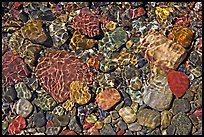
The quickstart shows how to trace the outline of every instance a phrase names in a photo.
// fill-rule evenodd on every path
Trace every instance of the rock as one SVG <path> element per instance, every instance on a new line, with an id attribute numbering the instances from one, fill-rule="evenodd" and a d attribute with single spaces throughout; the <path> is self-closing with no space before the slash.
<path id="1" fill-rule="evenodd" d="M 110 114 L 113 120 L 114 120 L 120 117 L 117 111 L 114 110 L 110 112 Z"/>
<path id="2" fill-rule="evenodd" d="M 21 82 L 20 82 L 16 84 L 15 85 L 15 89 L 17 93 L 17 97 L 19 98 L 23 98 L 28 100 L 31 99 L 32 95 L 31 91 L 30 91 L 25 83 Z"/>
<path id="3" fill-rule="evenodd" d="M 99 114 L 98 119 L 101 120 L 102 120 L 110 114 L 110 113 L 106 111 L 99 108 L 98 107 L 98 112 Z"/>
<path id="4" fill-rule="evenodd" d="M 67 115 L 59 115 L 61 116 L 55 115 L 53 118 L 53 122 L 55 127 L 63 127 L 67 125 L 69 123 L 70 119 L 70 114 L 65 114 Z"/>
<path id="5" fill-rule="evenodd" d="M 45 133 L 47 134 L 45 135 L 58 135 L 60 131 L 61 127 L 49 127 L 47 128 Z"/>
<path id="6" fill-rule="evenodd" d="M 128 125 L 128 129 L 131 131 L 137 132 L 141 130 L 142 130 L 142 126 L 141 125 L 136 123 L 133 123 Z"/>
<path id="7" fill-rule="evenodd" d="M 86 131 L 88 132 L 83 134 L 85 135 L 99 135 L 99 130 L 94 126 L 90 128 Z"/>
<path id="8" fill-rule="evenodd" d="M 93 114 L 89 114 L 91 115 L 88 115 L 88 117 L 86 117 L 85 121 L 86 119 L 86 122 L 94 124 L 94 122 L 95 124 L 97 120 L 97 116 Z"/>
<path id="9" fill-rule="evenodd" d="M 27 77 L 23 79 L 23 80 L 28 87 L 29 88 L 33 91 L 37 90 L 39 85 L 39 84 L 38 80 L 34 77 L 35 78 L 29 78 Z"/>
<path id="10" fill-rule="evenodd" d="M 75 131 L 69 130 L 65 130 L 61 131 L 62 132 L 58 135 L 77 135 Z"/>
<path id="11" fill-rule="evenodd" d="M 117 135 L 123 135 L 125 132 L 125 130 L 119 130 L 117 133 Z"/>
<path id="12" fill-rule="evenodd" d="M 23 99 L 20 99 L 16 102 L 15 107 L 16 113 L 19 115 L 21 115 L 25 118 L 29 116 L 33 110 L 33 106 L 28 100 L 21 98 Z"/>
<path id="13" fill-rule="evenodd" d="M 63 107 L 60 105 L 59 105 L 55 107 L 52 112 L 54 113 L 52 114 L 59 115 L 63 115 L 65 111 Z"/>
<path id="14" fill-rule="evenodd" d="M 124 101 L 121 101 L 115 108 L 115 110 L 119 111 L 120 109 L 120 107 L 121 109 L 124 104 Z"/>
<path id="15" fill-rule="evenodd" d="M 123 134 L 126 135 L 133 135 L 133 133 L 129 130 L 125 130 L 127 131 Z"/>
<path id="16" fill-rule="evenodd" d="M 110 124 L 105 124 L 101 130 L 100 131 L 100 135 L 116 135 L 116 132 L 115 132 Z"/>
<path id="17" fill-rule="evenodd" d="M 150 80 L 148 84 L 144 86 L 144 90 L 142 94 L 143 96 L 144 103 L 151 107 L 152 108 L 157 109 L 155 110 L 161 111 L 165 110 L 169 108 L 171 104 L 173 96 L 171 91 L 168 85 L 167 79 L 168 78 L 161 75 L 159 75 Z"/>
<path id="18" fill-rule="evenodd" d="M 190 82 L 186 74 L 185 73 L 172 70 L 169 70 L 168 73 L 168 84 L 173 94 L 177 97 L 179 97 L 183 96 L 187 89 L 188 89 Z"/>
<path id="19" fill-rule="evenodd" d="M 17 94 L 13 86 L 9 86 L 7 87 L 6 88 L 6 89 L 4 93 L 3 92 L 3 97 L 2 97 L 4 101 L 4 102 L 8 102 L 8 103 L 13 101 L 17 98 Z"/>
<path id="20" fill-rule="evenodd" d="M 118 121 L 117 125 L 116 123 L 117 128 L 118 128 L 122 130 L 126 130 L 128 127 L 126 123 L 125 124 L 124 120 L 119 120 L 121 121 Z"/>
<path id="21" fill-rule="evenodd" d="M 161 112 L 161 129 L 165 129 L 170 125 L 171 121 L 171 119 L 173 115 L 170 111 L 165 110 Z"/>
<path id="22" fill-rule="evenodd" d="M 190 105 L 189 101 L 188 101 L 185 99 L 175 99 L 172 106 L 172 111 L 174 115 L 175 115 L 180 112 L 186 112 L 190 111 L 191 106 Z"/>
<path id="23" fill-rule="evenodd" d="M 114 88 L 108 88 L 110 89 L 106 89 L 102 91 L 98 94 L 97 93 L 96 100 L 97 104 L 98 102 L 98 107 L 102 109 L 103 110 L 107 110 L 111 108 L 117 103 L 120 101 L 121 97 L 119 92 Z"/>
<path id="24" fill-rule="evenodd" d="M 157 128 L 155 129 L 146 135 L 162 135 L 162 130 L 161 132 L 160 128 Z"/>
<path id="25" fill-rule="evenodd" d="M 8 127 L 8 133 L 12 134 L 16 134 L 20 132 L 20 131 L 26 127 L 26 121 L 22 116 L 18 116 L 13 120 L 12 120 Z"/>
<path id="26" fill-rule="evenodd" d="M 195 115 L 191 114 L 190 116 L 189 114 L 189 117 L 193 125 L 198 125 L 199 123 L 198 119 Z"/>
<path id="27" fill-rule="evenodd" d="M 137 102 L 133 102 L 130 107 L 136 112 L 134 113 L 137 113 L 139 105 Z"/>
<path id="28" fill-rule="evenodd" d="M 131 77 L 130 84 L 130 88 L 133 90 L 140 90 L 142 86 L 142 81 L 137 77 L 133 77 L 132 79 Z"/>
<path id="29" fill-rule="evenodd" d="M 103 126 L 103 122 L 99 121 L 98 121 L 93 125 L 97 128 L 95 129 L 101 129 Z"/>
<path id="30" fill-rule="evenodd" d="M 160 125 L 161 123 L 161 117 L 159 112 L 158 111 L 144 108 L 144 109 L 139 110 L 138 114 L 137 115 L 137 123 L 143 126 L 145 126 L 153 129 Z"/>
<path id="31" fill-rule="evenodd" d="M 126 123 L 131 123 L 135 122 L 136 118 L 137 118 L 136 115 L 136 114 L 133 110 L 133 109 L 127 106 L 128 107 L 124 107 L 119 110 L 119 114 L 123 119 Z"/>
<path id="32" fill-rule="evenodd" d="M 46 123 L 46 119 L 44 114 L 43 111 L 41 111 L 39 112 L 34 114 L 34 119 L 33 117 L 34 125 L 37 127 L 41 127 L 45 125 Z"/>
<path id="33" fill-rule="evenodd" d="M 75 131 L 77 133 L 83 132 L 82 131 L 82 127 L 77 120 L 76 116 L 71 116 L 70 121 L 68 125 L 69 129 Z"/>
<path id="34" fill-rule="evenodd" d="M 133 103 L 132 102 L 131 98 L 129 94 L 123 91 L 121 91 L 123 97 L 124 103 L 123 107 L 128 106 L 129 106 Z"/>
<path id="35" fill-rule="evenodd" d="M 111 115 L 110 115 L 106 117 L 103 121 L 105 124 L 111 123 L 112 119 Z"/>
<path id="36" fill-rule="evenodd" d="M 176 129 L 175 134 L 176 135 L 188 135 L 190 134 L 192 129 L 192 125 L 191 121 L 187 115 L 188 114 L 186 114 L 183 112 L 179 112 L 179 113 L 175 115 L 172 119 L 171 124 L 175 126 Z"/>

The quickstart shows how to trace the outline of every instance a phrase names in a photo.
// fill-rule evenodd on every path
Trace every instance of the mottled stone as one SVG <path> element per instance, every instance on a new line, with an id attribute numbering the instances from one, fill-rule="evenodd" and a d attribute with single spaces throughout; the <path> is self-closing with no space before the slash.
<path id="1" fill-rule="evenodd" d="M 85 135 L 99 135 L 99 130 L 94 126 L 93 126 L 87 130 L 88 131 L 83 134 Z"/>
<path id="2" fill-rule="evenodd" d="M 23 80 L 28 87 L 29 88 L 33 91 L 37 90 L 39 85 L 38 80 L 35 78 L 26 78 L 28 77 L 24 78 Z"/>
<path id="3" fill-rule="evenodd" d="M 124 120 L 119 120 L 117 124 L 116 123 L 117 128 L 121 129 L 122 130 L 126 130 L 128 127 L 126 123 L 125 124 Z"/>
<path id="4" fill-rule="evenodd" d="M 170 111 L 165 110 L 161 112 L 161 129 L 165 129 L 170 125 L 171 121 L 171 119 L 173 115 Z"/>
<path id="5" fill-rule="evenodd" d="M 139 105 L 137 102 L 133 102 L 130 107 L 136 112 L 138 111 Z"/>
<path id="6" fill-rule="evenodd" d="M 46 123 L 46 119 L 44 114 L 43 111 L 41 111 L 35 114 L 34 115 L 33 122 L 34 120 L 34 125 L 37 127 L 41 127 L 45 125 Z"/>
<path id="7" fill-rule="evenodd" d="M 70 116 L 70 121 L 68 125 L 69 129 L 75 131 L 77 133 L 83 132 L 82 131 L 82 127 L 79 123 L 76 117 L 77 116 L 72 116 L 71 118 Z"/>
<path id="8" fill-rule="evenodd" d="M 144 108 L 145 109 L 140 109 L 137 115 L 137 120 L 138 118 L 137 123 L 139 123 L 141 125 L 152 128 L 153 129 L 160 125 L 161 123 L 161 117 L 159 112 L 158 111 Z"/>
<path id="9" fill-rule="evenodd" d="M 119 119 L 119 115 L 117 111 L 114 110 L 110 112 L 110 114 L 113 120 L 117 119 L 118 117 Z"/>
<path id="10" fill-rule="evenodd" d="M 116 135 L 116 134 L 111 125 L 109 124 L 105 124 L 101 130 L 100 131 L 100 135 Z"/>
<path id="11" fill-rule="evenodd" d="M 14 107 L 16 111 L 17 114 L 20 115 L 21 115 L 25 118 L 29 116 L 33 109 L 33 105 L 27 100 L 22 98 L 23 99 L 19 99 L 16 103 Z"/>
<path id="12" fill-rule="evenodd" d="M 63 115 L 65 111 L 63 107 L 60 105 L 58 105 L 58 106 L 54 108 L 52 112 L 54 113 L 52 114 L 59 115 Z"/>
<path id="13" fill-rule="evenodd" d="M 137 77 L 133 77 L 132 79 L 131 77 L 130 84 L 130 88 L 133 90 L 140 90 L 142 86 L 142 81 Z"/>
<path id="14" fill-rule="evenodd" d="M 69 123 L 70 119 L 70 114 L 65 114 L 67 115 L 59 115 L 61 116 L 56 115 L 54 116 L 52 122 L 53 120 L 54 126 L 58 127 L 62 127 L 67 125 Z"/>
<path id="15" fill-rule="evenodd" d="M 190 102 L 185 99 L 175 99 L 172 106 L 172 111 L 174 115 L 180 112 L 186 112 L 190 111 L 191 105 L 190 107 Z"/>
<path id="16" fill-rule="evenodd" d="M 144 86 L 143 99 L 145 104 L 146 104 L 152 108 L 157 109 L 155 110 L 162 111 L 168 109 L 170 107 L 173 96 L 173 95 L 168 85 L 167 79 L 168 78 L 161 75 L 159 75 L 152 79 L 151 78 L 148 84 Z"/>
<path id="17" fill-rule="evenodd" d="M 45 133 L 47 134 L 45 135 L 58 135 L 60 131 L 61 127 L 49 127 L 47 128 Z"/>
<path id="18" fill-rule="evenodd" d="M 28 100 L 31 99 L 32 95 L 31 91 L 30 91 L 25 83 L 21 82 L 20 82 L 16 84 L 15 85 L 15 89 L 17 93 L 17 97 L 19 98 L 23 98 Z"/>
<path id="19" fill-rule="evenodd" d="M 136 118 L 136 114 L 133 110 L 133 109 L 127 106 L 128 107 L 124 107 L 119 110 L 119 114 L 123 119 L 126 123 L 131 123 L 135 122 L 137 117 Z"/>
<path id="20" fill-rule="evenodd" d="M 85 120 L 89 123 L 96 123 L 97 119 L 97 116 L 94 114 L 90 114 L 89 116 L 88 114 L 88 118 L 87 116 Z"/>
<path id="21" fill-rule="evenodd" d="M 9 87 L 4 87 L 6 88 L 5 91 L 6 92 L 1 93 L 4 95 L 2 97 L 4 101 L 9 103 L 10 102 L 14 101 L 17 97 L 17 94 L 13 86 L 7 86 Z"/>
<path id="22" fill-rule="evenodd" d="M 114 88 L 108 88 L 110 89 L 106 89 L 100 92 L 96 97 L 96 101 L 98 104 L 99 108 L 101 108 L 103 110 L 107 110 L 111 108 L 117 103 L 120 101 L 121 97 L 120 93 Z"/>
<path id="23" fill-rule="evenodd" d="M 135 131 L 134 132 L 136 131 L 137 132 L 141 130 L 142 130 L 142 126 L 141 125 L 136 123 L 133 123 L 128 125 L 128 129 L 131 131 Z"/>
<path id="24" fill-rule="evenodd" d="M 171 124 L 175 126 L 176 128 L 175 135 L 188 135 L 190 134 L 192 129 L 192 125 L 191 121 L 187 115 L 188 114 L 186 114 L 183 112 L 179 112 L 179 113 L 175 115 L 172 119 Z"/>

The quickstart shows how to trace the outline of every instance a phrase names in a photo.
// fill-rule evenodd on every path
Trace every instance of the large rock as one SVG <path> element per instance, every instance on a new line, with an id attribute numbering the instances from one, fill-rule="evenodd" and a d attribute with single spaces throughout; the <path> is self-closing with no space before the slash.
<path id="1" fill-rule="evenodd" d="M 119 114 L 123 119 L 126 123 L 131 123 L 135 122 L 137 117 L 136 118 L 136 114 L 132 108 L 127 106 L 128 107 L 124 107 L 119 110 Z"/>

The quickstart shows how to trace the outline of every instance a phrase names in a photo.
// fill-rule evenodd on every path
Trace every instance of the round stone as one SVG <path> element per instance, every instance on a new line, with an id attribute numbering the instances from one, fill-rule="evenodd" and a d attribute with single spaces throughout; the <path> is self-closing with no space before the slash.
<path id="1" fill-rule="evenodd" d="M 96 123 L 97 119 L 97 116 L 93 114 L 91 114 L 86 118 L 86 122 L 91 123 Z"/>
<path id="2" fill-rule="evenodd" d="M 55 115 L 53 118 L 53 122 L 55 127 L 65 126 L 69 123 L 70 117 L 70 115 L 68 114 L 66 115 Z"/>
<path id="3" fill-rule="evenodd" d="M 133 109 L 127 106 L 128 107 L 124 107 L 119 110 L 119 114 L 126 123 L 131 123 L 135 122 L 137 117 L 136 118 L 136 114 L 133 110 Z"/>
<path id="4" fill-rule="evenodd" d="M 29 116 L 33 109 L 33 105 L 27 100 L 22 98 L 23 99 L 20 99 L 16 102 L 15 107 L 16 113 L 19 115 L 21 115 L 25 118 Z"/>
<path id="5" fill-rule="evenodd" d="M 133 123 L 128 125 L 128 129 L 131 131 L 137 132 L 142 130 L 142 126 L 141 125 L 136 123 Z"/>
<path id="6" fill-rule="evenodd" d="M 32 95 L 31 91 L 30 91 L 25 83 L 21 82 L 20 82 L 16 84 L 15 85 L 15 89 L 17 93 L 17 97 L 20 98 L 29 99 L 27 100 L 31 99 Z"/>
<path id="7" fill-rule="evenodd" d="M 118 121 L 118 123 L 116 125 L 119 129 L 124 130 L 126 130 L 128 127 L 126 123 L 125 124 L 124 120 L 122 120 Z"/>
<path id="8" fill-rule="evenodd" d="M 176 128 L 175 135 L 188 135 L 190 134 L 192 129 L 192 125 L 191 121 L 187 115 L 188 114 L 186 114 L 183 112 L 179 112 L 179 113 L 175 115 L 172 119 L 171 124 L 175 126 Z"/>
<path id="9" fill-rule="evenodd" d="M 103 122 L 99 121 L 98 121 L 93 125 L 97 128 L 95 129 L 101 129 L 103 126 Z"/>
<path id="10" fill-rule="evenodd" d="M 174 115 L 175 115 L 180 112 L 186 112 L 190 111 L 191 105 L 190 107 L 190 102 L 188 100 L 184 99 L 175 99 L 172 106 L 172 110 Z"/>
<path id="11" fill-rule="evenodd" d="M 171 91 L 168 85 L 167 78 L 160 75 L 159 75 L 153 79 L 150 80 L 148 84 L 144 86 L 143 99 L 145 104 L 146 104 L 152 108 L 157 109 L 155 110 L 161 111 L 165 110 L 169 108 L 171 104 L 173 96 Z"/>
<path id="12" fill-rule="evenodd" d="M 34 119 L 33 117 L 34 121 L 33 119 L 34 123 L 34 125 L 37 127 L 41 127 L 45 125 L 46 123 L 46 119 L 44 114 L 43 111 L 41 111 L 39 112 L 34 114 Z"/>
<path id="13" fill-rule="evenodd" d="M 102 91 L 98 94 L 97 93 L 96 100 L 97 104 L 98 102 L 98 107 L 102 109 L 103 110 L 107 110 L 111 108 L 117 103 L 121 100 L 121 96 L 119 92 L 114 88 L 108 88 L 110 89 L 106 89 Z"/>
<path id="14" fill-rule="evenodd" d="M 165 129 L 170 125 L 171 119 L 173 115 L 170 111 L 165 110 L 161 112 L 161 129 Z"/>
<path id="15" fill-rule="evenodd" d="M 159 112 L 158 111 L 144 108 L 144 109 L 139 110 L 138 114 L 137 115 L 137 120 L 138 118 L 137 123 L 138 123 L 143 126 L 145 126 L 153 129 L 160 125 L 161 123 L 161 117 Z"/>

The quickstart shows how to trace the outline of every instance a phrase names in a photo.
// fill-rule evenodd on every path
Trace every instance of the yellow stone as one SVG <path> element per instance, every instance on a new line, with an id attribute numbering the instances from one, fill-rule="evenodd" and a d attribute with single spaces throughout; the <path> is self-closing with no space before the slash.
<path id="1" fill-rule="evenodd" d="M 67 111 L 71 111 L 74 106 L 75 103 L 69 98 L 62 104 L 62 107 Z"/>
<path id="2" fill-rule="evenodd" d="M 105 26 L 106 29 L 110 31 L 114 31 L 116 28 L 117 23 L 116 23 L 112 21 L 108 22 Z"/>
<path id="3" fill-rule="evenodd" d="M 165 129 L 170 125 L 171 119 L 173 115 L 172 113 L 166 110 L 165 110 L 161 112 L 161 129 Z"/>
<path id="4" fill-rule="evenodd" d="M 160 23 L 164 22 L 164 21 L 170 14 L 171 8 L 167 6 L 157 6 L 155 11 L 156 17 L 156 18 Z"/>
<path id="5" fill-rule="evenodd" d="M 101 129 L 103 126 L 103 122 L 99 121 L 97 121 L 94 125 L 96 129 Z"/>
<path id="6" fill-rule="evenodd" d="M 133 40 L 129 40 L 128 42 L 127 40 L 126 46 L 127 48 L 131 48 L 133 44 Z"/>

